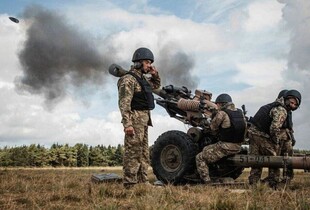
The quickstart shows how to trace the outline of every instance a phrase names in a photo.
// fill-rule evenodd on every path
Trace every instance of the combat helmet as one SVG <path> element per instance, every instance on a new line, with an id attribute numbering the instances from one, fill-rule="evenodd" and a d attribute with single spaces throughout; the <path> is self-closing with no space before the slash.
<path id="1" fill-rule="evenodd" d="M 154 56 L 152 52 L 152 51 L 147 48 L 141 47 L 143 48 L 138 48 L 134 53 L 132 58 L 132 62 L 136 62 L 142 60 L 151 60 L 152 64 L 154 61 Z"/>
<path id="2" fill-rule="evenodd" d="M 294 90 L 290 90 L 285 93 L 284 98 L 287 99 L 291 97 L 294 97 L 296 100 L 298 104 L 298 106 L 300 106 L 302 97 L 301 96 L 300 92 L 299 91 L 292 89 Z"/>
<path id="3" fill-rule="evenodd" d="M 222 94 L 221 94 L 216 98 L 215 103 L 225 103 L 232 102 L 232 100 L 231 96 L 225 93 L 224 93 Z"/>
<path id="4" fill-rule="evenodd" d="M 284 89 L 280 91 L 277 98 L 280 99 L 281 97 L 285 97 L 284 96 L 288 90 L 286 89 Z"/>

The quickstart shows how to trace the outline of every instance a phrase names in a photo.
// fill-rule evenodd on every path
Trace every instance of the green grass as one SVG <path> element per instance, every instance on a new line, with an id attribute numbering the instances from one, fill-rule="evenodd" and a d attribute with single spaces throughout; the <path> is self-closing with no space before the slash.
<path id="1" fill-rule="evenodd" d="M 96 184 L 90 181 L 91 174 L 106 173 L 116 173 L 121 175 L 121 168 L 104 168 L 70 169 L 53 169 L 49 168 L 39 169 L 2 169 L 0 171 L 0 209 L 112 209 L 139 209 L 143 210 L 154 209 L 162 209 L 166 210 L 177 209 L 209 209 L 214 210 L 237 209 L 248 209 L 252 210 L 261 209 L 310 209 L 310 174 L 299 171 L 295 173 L 295 178 L 290 185 L 274 190 L 264 185 L 259 185 L 257 188 L 229 186 L 216 186 L 192 185 L 176 186 L 168 185 L 164 187 L 158 187 L 142 185 L 138 185 L 129 190 L 124 189 L 121 183 L 102 183 Z M 237 181 L 247 181 L 248 171 L 247 169 Z M 149 175 L 151 182 L 156 179 L 150 170 Z"/>

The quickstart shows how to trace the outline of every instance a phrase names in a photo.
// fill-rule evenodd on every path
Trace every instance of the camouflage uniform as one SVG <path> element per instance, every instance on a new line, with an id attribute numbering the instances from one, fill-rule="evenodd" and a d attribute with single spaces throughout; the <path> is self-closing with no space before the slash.
<path id="1" fill-rule="evenodd" d="M 248 133 L 250 141 L 250 155 L 262 155 L 277 156 L 279 149 L 279 144 L 281 140 L 283 133 L 281 128 L 287 117 L 287 111 L 284 107 L 284 100 L 285 99 L 281 98 L 276 100 L 279 104 L 271 109 L 269 113 L 269 117 L 272 118 L 271 124 L 269 129 L 271 134 L 261 131 L 257 126 L 253 125 L 248 129 Z M 262 167 L 252 167 L 250 172 L 249 181 L 250 184 L 255 184 L 260 180 L 262 172 Z M 279 173 L 277 168 L 269 168 L 268 175 L 269 179 L 271 183 L 269 184 L 276 184 L 279 180 Z"/>
<path id="2" fill-rule="evenodd" d="M 148 181 L 147 174 L 149 163 L 148 133 L 148 125 L 152 126 L 149 110 L 132 110 L 131 106 L 131 102 L 133 98 L 135 92 L 139 92 L 143 91 L 141 86 L 137 80 L 131 74 L 127 74 L 119 79 L 118 83 L 119 101 L 118 101 L 121 114 L 123 127 L 126 128 L 132 126 L 134 129 L 135 135 L 131 136 L 129 135 L 125 135 L 124 142 L 125 152 L 124 150 L 123 167 L 123 171 L 124 175 L 123 180 L 124 185 L 129 185 L 133 184 L 146 182 Z M 158 74 L 157 74 L 148 79 L 149 83 L 154 90 L 160 87 L 160 78 Z M 143 76 L 140 70 L 133 69 L 129 70 L 141 78 Z"/>
<path id="3" fill-rule="evenodd" d="M 295 141 L 293 132 L 292 111 L 290 111 L 287 113 L 287 117 L 288 119 L 285 128 L 282 129 L 282 133 L 280 143 L 280 147 L 277 155 L 286 156 L 284 155 L 293 156 L 293 146 L 295 145 Z M 289 167 L 289 169 L 288 167 L 285 175 L 283 172 L 283 177 L 285 181 L 289 180 L 289 181 L 293 179 L 294 175 L 293 168 Z M 277 172 L 280 173 L 280 172 L 281 171 Z M 286 178 L 285 176 L 286 174 Z"/>
<path id="4" fill-rule="evenodd" d="M 281 132 L 279 146 L 277 153 L 277 155 L 281 156 L 285 156 L 287 155 L 289 156 L 293 156 L 293 152 L 292 137 L 292 131 L 286 128 L 282 129 L 281 128 Z M 282 181 L 285 181 L 293 179 L 294 175 L 293 169 L 290 166 L 289 169 L 288 167 L 285 175 L 283 172 L 283 176 L 284 180 Z M 280 169 L 276 169 L 276 176 L 279 177 L 280 177 Z M 269 180 L 269 176 L 267 179 Z"/>
<path id="5" fill-rule="evenodd" d="M 218 141 L 217 143 L 209 145 L 203 148 L 202 152 L 199 153 L 196 157 L 196 164 L 197 170 L 202 180 L 206 183 L 210 182 L 211 181 L 209 173 L 209 169 L 208 164 L 214 163 L 215 162 L 226 156 L 238 153 L 240 151 L 241 147 L 241 143 L 234 143 L 230 142 Z M 223 111 L 219 111 L 212 120 L 210 126 L 212 133 L 216 135 L 220 132 L 220 128 L 227 128 L 231 127 L 231 124 L 230 119 L 227 113 Z M 235 110 L 235 108 L 234 104 L 230 103 L 227 107 L 227 109 L 234 110 Z M 244 119 L 244 124 L 245 122 L 245 117 Z"/>

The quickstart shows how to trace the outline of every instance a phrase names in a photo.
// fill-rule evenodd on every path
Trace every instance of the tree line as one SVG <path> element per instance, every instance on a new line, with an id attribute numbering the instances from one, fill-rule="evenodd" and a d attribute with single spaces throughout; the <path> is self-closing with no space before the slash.
<path id="1" fill-rule="evenodd" d="M 93 146 L 89 146 L 85 144 L 78 143 L 73 146 L 69 146 L 68 144 L 61 145 L 57 144 L 53 144 L 49 149 L 39 144 L 32 144 L 28 146 L 24 145 L 22 146 L 8 147 L 0 148 L 0 166 L 5 167 L 13 167 L 17 166 L 26 167 L 38 167 L 51 166 L 56 167 L 60 166 L 71 167 L 104 166 L 118 166 L 122 165 L 123 154 L 124 149 L 122 145 L 115 146 L 105 146 L 101 145 Z"/>
<path id="2" fill-rule="evenodd" d="M 93 146 L 89 146 L 85 144 L 78 143 L 73 146 L 69 146 L 68 144 L 61 145 L 57 144 L 53 144 L 49 149 L 39 144 L 32 144 L 28 146 L 23 145 L 23 146 L 8 147 L 0 148 L 0 167 L 41 167 L 48 166 L 57 167 L 61 166 L 70 167 L 77 167 L 100 166 L 120 166 L 122 165 L 124 149 L 123 145 L 111 146 L 105 146 L 101 145 Z M 303 150 L 295 149 L 294 152 L 296 154 L 310 154 L 310 150 Z"/>

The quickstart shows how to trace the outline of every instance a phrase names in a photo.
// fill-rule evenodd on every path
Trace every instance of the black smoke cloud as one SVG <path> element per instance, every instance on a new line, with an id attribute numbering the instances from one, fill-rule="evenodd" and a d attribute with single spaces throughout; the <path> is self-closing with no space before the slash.
<path id="1" fill-rule="evenodd" d="M 56 102 L 66 96 L 66 91 L 70 84 L 76 87 L 80 86 L 87 82 L 96 85 L 101 85 L 105 83 L 107 65 L 113 61 L 108 56 L 100 54 L 96 48 L 96 46 L 87 35 L 82 33 L 76 28 L 67 23 L 66 18 L 54 12 L 50 11 L 38 6 L 30 6 L 24 12 L 23 17 L 31 24 L 27 30 L 26 35 L 26 40 L 19 54 L 19 59 L 23 69 L 23 76 L 16 79 L 16 86 L 20 89 L 25 89 L 29 92 L 37 94 L 43 94 L 47 103 Z"/>
<path id="2" fill-rule="evenodd" d="M 191 74 L 195 65 L 194 58 L 188 55 L 180 49 L 176 43 L 169 43 L 159 50 L 159 57 L 156 61 L 160 71 L 160 75 L 162 78 L 162 85 L 166 85 L 171 84 L 178 86 L 186 86 L 188 89 L 193 90 L 196 88 L 199 81 L 197 77 Z"/>
<path id="3" fill-rule="evenodd" d="M 23 14 L 23 18 L 29 25 L 26 32 L 26 39 L 19 53 L 19 58 L 23 71 L 23 75 L 16 78 L 15 83 L 17 91 L 24 91 L 44 96 L 47 107 L 52 108 L 62 99 L 68 95 L 68 89 L 76 91 L 83 88 L 93 86 L 102 86 L 106 84 L 107 80 L 111 79 L 111 75 L 107 75 L 109 64 L 121 62 L 118 58 L 114 57 L 119 49 L 114 48 L 109 38 L 105 39 L 102 43 L 98 44 L 92 37 L 76 27 L 69 24 L 66 17 L 54 11 L 48 10 L 36 5 L 27 7 Z M 193 88 L 197 85 L 197 80 L 191 75 L 190 71 L 194 65 L 194 59 L 183 52 L 177 50 L 177 44 L 163 47 L 157 51 L 159 54 L 155 55 L 156 63 L 161 71 L 161 76 L 164 84 L 171 84 Z M 104 46 L 104 53 L 98 51 L 99 46 Z M 128 63 L 132 55 L 128 55 Z M 125 64 L 123 62 L 118 64 Z"/>

